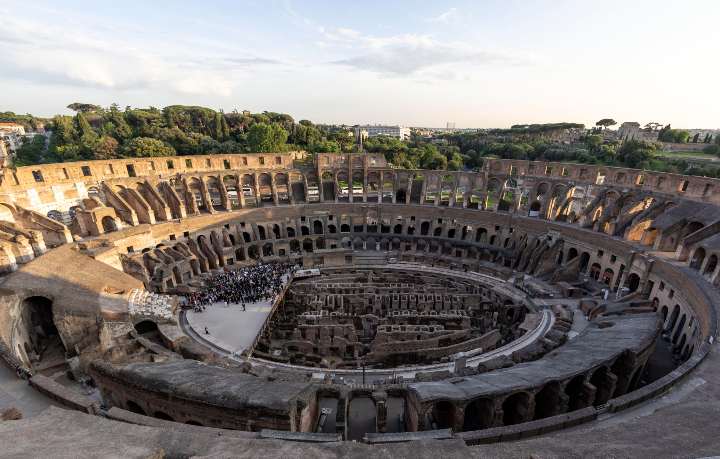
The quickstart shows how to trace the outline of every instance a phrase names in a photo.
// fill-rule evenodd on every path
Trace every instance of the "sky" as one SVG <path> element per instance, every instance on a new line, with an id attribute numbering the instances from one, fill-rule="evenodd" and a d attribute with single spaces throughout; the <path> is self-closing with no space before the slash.
<path id="1" fill-rule="evenodd" d="M 720 0 L 657 1 L 635 0 L 497 0 L 453 1 L 248 0 L 191 2 L 155 0 L 89 1 L 0 0 L 0 110 L 44 116 L 70 112 L 64 107 L 73 102 L 139 107 L 179 104 L 200 105 L 216 109 L 282 112 L 318 123 L 385 123 L 443 128 L 448 121 L 464 128 L 507 127 L 515 123 L 580 122 L 590 125 L 603 118 L 644 123 L 653 121 L 685 128 L 720 128 Z"/>

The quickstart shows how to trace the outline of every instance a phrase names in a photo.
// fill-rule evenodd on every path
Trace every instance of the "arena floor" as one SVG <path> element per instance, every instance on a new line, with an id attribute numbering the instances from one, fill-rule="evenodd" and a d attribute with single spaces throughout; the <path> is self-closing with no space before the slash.
<path id="1" fill-rule="evenodd" d="M 243 311 L 241 305 L 232 303 L 225 307 L 224 303 L 217 302 L 207 306 L 204 312 L 195 312 L 191 310 L 186 312 L 186 318 L 191 328 L 204 339 L 225 350 L 240 353 L 251 346 L 272 308 L 271 300 L 246 304 L 246 311 Z M 209 334 L 205 334 L 205 327 L 207 327 Z"/>

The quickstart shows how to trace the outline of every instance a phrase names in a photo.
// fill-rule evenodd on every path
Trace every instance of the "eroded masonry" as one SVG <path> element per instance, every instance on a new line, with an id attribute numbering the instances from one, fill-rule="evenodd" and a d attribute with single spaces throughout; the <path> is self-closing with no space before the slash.
<path id="1" fill-rule="evenodd" d="M 117 420 L 118 432 L 131 424 L 189 429 L 188 425 L 247 431 L 247 437 L 320 442 L 350 440 L 378 443 L 417 438 L 455 438 L 471 445 L 540 434 L 589 421 L 656 398 L 704 362 L 717 330 L 720 241 L 720 180 L 591 165 L 489 160 L 479 172 L 405 170 L 389 167 L 381 156 L 366 154 L 319 154 L 310 161 L 294 153 L 149 158 L 56 164 L 4 170 L 0 187 L 0 270 L 3 276 L 0 303 L 0 353 L 5 361 L 39 390 L 73 409 Z M 277 261 L 294 267 L 277 293 L 250 304 L 215 304 L 193 310 L 187 301 L 219 273 Z M 97 400 L 78 390 L 78 383 L 97 390 Z"/>

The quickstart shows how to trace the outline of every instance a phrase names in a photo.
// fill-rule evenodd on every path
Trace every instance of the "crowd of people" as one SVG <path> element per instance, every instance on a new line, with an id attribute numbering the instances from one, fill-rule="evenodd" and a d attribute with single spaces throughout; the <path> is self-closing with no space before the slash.
<path id="1" fill-rule="evenodd" d="M 245 310 L 247 304 L 265 300 L 270 300 L 282 291 L 284 276 L 290 273 L 296 267 L 291 264 L 283 262 L 261 262 L 255 265 L 234 270 L 229 270 L 215 275 L 208 279 L 203 289 L 186 295 L 187 307 L 191 308 L 196 312 L 203 312 L 208 305 L 215 303 L 238 304 Z"/>

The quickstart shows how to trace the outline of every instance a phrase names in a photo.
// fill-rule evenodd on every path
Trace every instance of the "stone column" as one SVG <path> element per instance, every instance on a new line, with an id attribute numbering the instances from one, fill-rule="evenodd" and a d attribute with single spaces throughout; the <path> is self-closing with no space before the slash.
<path id="1" fill-rule="evenodd" d="M 274 206 L 278 206 L 279 204 L 276 185 L 275 181 L 276 179 L 276 174 L 273 174 L 270 176 L 271 180 L 270 182 L 271 186 L 271 192 Z"/>
<path id="2" fill-rule="evenodd" d="M 221 197 L 224 209 L 227 211 L 231 211 L 232 207 L 228 193 L 227 189 L 224 184 L 222 180 L 222 175 L 218 179 L 218 188 L 220 192 Z"/>

